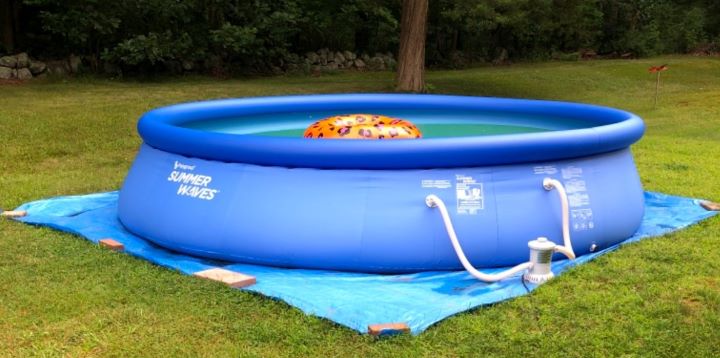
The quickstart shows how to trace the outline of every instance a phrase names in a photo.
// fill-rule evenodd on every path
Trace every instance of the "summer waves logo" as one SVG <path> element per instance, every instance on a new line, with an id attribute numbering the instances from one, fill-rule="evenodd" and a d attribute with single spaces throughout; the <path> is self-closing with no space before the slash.
<path id="1" fill-rule="evenodd" d="M 208 186 L 213 180 L 211 176 L 192 173 L 196 167 L 193 165 L 188 165 L 175 161 L 173 170 L 170 174 L 167 180 L 171 182 L 180 183 L 177 192 L 177 196 L 186 196 L 199 199 L 208 200 L 213 200 L 219 190 L 211 188 Z"/>

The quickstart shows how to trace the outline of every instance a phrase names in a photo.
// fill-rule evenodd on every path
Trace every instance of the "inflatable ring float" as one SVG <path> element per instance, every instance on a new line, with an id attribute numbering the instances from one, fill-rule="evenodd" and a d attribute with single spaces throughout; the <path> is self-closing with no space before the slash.
<path id="1" fill-rule="evenodd" d="M 366 114 L 348 114 L 329 117 L 318 121 L 309 126 L 304 133 L 304 138 L 329 138 L 352 139 L 414 139 L 422 137 L 422 133 L 414 124 L 409 121 L 380 115 Z"/>

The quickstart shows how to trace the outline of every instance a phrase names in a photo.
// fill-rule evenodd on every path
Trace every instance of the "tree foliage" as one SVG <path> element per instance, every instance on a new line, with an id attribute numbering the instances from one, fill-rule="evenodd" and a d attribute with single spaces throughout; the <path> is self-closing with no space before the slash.
<path id="1" fill-rule="evenodd" d="M 75 53 L 93 64 L 108 62 L 130 68 L 147 67 L 158 70 L 176 67 L 181 62 L 203 63 L 246 70 L 261 70 L 280 65 L 297 54 L 326 47 L 335 50 L 349 50 L 361 53 L 396 52 L 399 38 L 400 1 L 396 0 L 136 0 L 115 1 L 94 0 L 22 0 L 20 11 L 15 11 L 22 34 L 14 42 L 17 49 L 29 51 L 36 57 L 60 57 Z M 491 61 L 499 57 L 514 59 L 545 59 L 559 53 L 576 53 L 584 48 L 602 54 L 630 54 L 637 56 L 690 51 L 700 45 L 720 42 L 720 3 L 716 0 L 430 0 L 426 58 L 431 65 L 452 65 L 457 58 L 476 61 Z"/>

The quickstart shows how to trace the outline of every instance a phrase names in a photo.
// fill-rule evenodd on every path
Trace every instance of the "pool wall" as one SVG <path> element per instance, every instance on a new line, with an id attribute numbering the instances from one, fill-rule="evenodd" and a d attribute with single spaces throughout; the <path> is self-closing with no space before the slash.
<path id="1" fill-rule="evenodd" d="M 541 235 L 562 244 L 560 203 L 555 193 L 543 190 L 542 181 L 546 176 L 564 182 L 569 197 L 573 246 L 579 255 L 589 252 L 592 245 L 600 250 L 632 235 L 643 217 L 643 192 L 629 148 L 578 159 L 496 166 L 428 169 L 373 170 L 361 169 L 334 170 L 255 165 L 207 160 L 170 153 L 143 145 L 122 189 L 119 204 L 119 218 L 128 229 L 161 245 L 185 253 L 226 260 L 289 267 L 375 272 L 408 272 L 430 270 L 462 269 L 449 242 L 440 216 L 424 204 L 425 195 L 436 194 L 448 204 L 460 241 L 470 261 L 479 268 L 509 265 L 527 260 L 527 242 Z"/>

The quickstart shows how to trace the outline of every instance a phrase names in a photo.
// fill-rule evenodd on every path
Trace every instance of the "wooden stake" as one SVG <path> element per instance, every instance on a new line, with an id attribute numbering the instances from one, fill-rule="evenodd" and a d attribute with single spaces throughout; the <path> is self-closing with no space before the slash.
<path id="1" fill-rule="evenodd" d="M 0 215 L 4 217 L 8 217 L 12 218 L 23 217 L 27 215 L 27 212 L 25 211 L 3 211 Z"/>
<path id="2" fill-rule="evenodd" d="M 660 71 L 656 72 L 656 90 L 655 95 L 654 108 L 658 107 L 657 106 L 659 93 L 660 75 Z"/>
<path id="3" fill-rule="evenodd" d="M 107 239 L 101 239 L 99 242 L 100 246 L 110 249 L 114 251 L 123 251 L 125 246 L 121 243 L 115 240 L 110 238 L 105 238 Z"/>
<path id="4" fill-rule="evenodd" d="M 405 323 L 400 322 L 398 323 L 393 323 L 373 324 L 368 326 L 368 333 L 373 336 L 388 335 L 400 334 L 405 333 L 409 333 L 411 328 Z"/>
<path id="5" fill-rule="evenodd" d="M 192 274 L 195 276 L 224 283 L 230 287 L 237 288 L 247 287 L 256 283 L 256 277 L 220 268 L 214 268 L 202 271 Z"/>
<path id="6" fill-rule="evenodd" d="M 707 201 L 703 201 L 699 203 L 703 208 L 709 211 L 720 211 L 720 203 L 718 203 Z"/>

